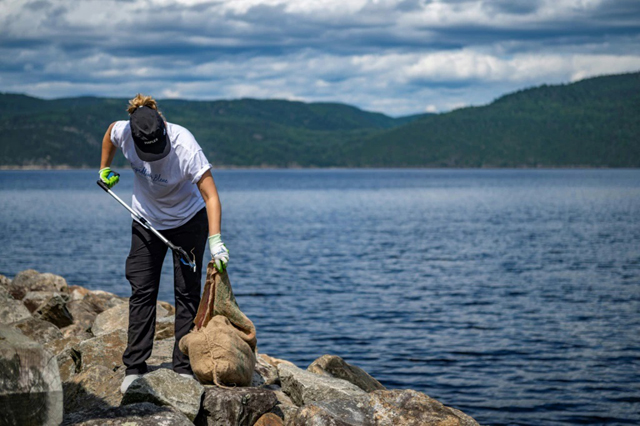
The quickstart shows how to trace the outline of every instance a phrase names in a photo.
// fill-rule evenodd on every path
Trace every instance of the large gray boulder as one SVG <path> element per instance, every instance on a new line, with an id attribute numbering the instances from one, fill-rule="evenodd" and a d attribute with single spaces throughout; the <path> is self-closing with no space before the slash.
<path id="1" fill-rule="evenodd" d="M 34 270 L 25 270 L 16 275 L 15 277 L 8 286 L 8 290 L 16 300 L 22 300 L 29 291 L 39 291 L 62 292 L 66 290 L 68 286 L 66 281 L 63 277 L 49 273 L 40 273 Z"/>
<path id="2" fill-rule="evenodd" d="M 0 325 L 0 413 L 2 424 L 28 425 L 32 424 L 45 425 L 57 425 L 62 421 L 63 411 L 63 397 L 61 381 L 55 357 L 41 345 L 25 336 L 18 330 L 10 326 Z"/>
<path id="3" fill-rule="evenodd" d="M 438 401 L 422 393 L 412 390 L 383 390 L 370 393 L 369 405 L 373 408 L 373 415 L 378 426 L 432 426 L 448 424 L 459 426 L 479 426 L 475 420 L 459 410 L 445 406 Z"/>
<path id="4" fill-rule="evenodd" d="M 144 375 L 143 377 L 134 381 L 129 387 L 123 397 L 122 402 L 123 405 L 142 402 L 149 402 L 163 406 L 169 406 L 184 414 L 193 422 L 200 409 L 202 397 L 204 393 L 204 388 L 197 380 L 183 377 L 171 370 L 162 368 Z"/>
<path id="5" fill-rule="evenodd" d="M 331 377 L 318 375 L 287 364 L 282 363 L 278 365 L 278 370 L 283 391 L 299 406 L 321 401 L 337 399 L 350 399 L 362 395 L 367 393 L 357 386 L 344 380 Z"/>
<path id="6" fill-rule="evenodd" d="M 139 403 L 137 404 L 128 405 L 117 407 L 107 407 L 89 412 L 84 411 L 72 413 L 65 416 L 63 425 L 86 426 L 190 426 L 194 425 L 187 417 L 171 408 L 158 406 L 150 403 Z"/>
<path id="7" fill-rule="evenodd" d="M 4 287 L 0 287 L 0 324 L 8 324 L 32 317 L 29 311 L 20 300 L 17 300 L 6 291 L 4 291 Z"/>
<path id="8" fill-rule="evenodd" d="M 252 426 L 261 417 L 275 407 L 278 401 L 275 395 L 272 391 L 266 389 L 248 388 L 240 388 L 224 389 L 213 386 L 205 386 L 205 396 L 202 405 L 202 409 L 196 418 L 194 423 L 199 426 L 226 426 L 230 425 L 243 426 Z"/>
<path id="9" fill-rule="evenodd" d="M 55 340 L 63 338 L 63 335 L 57 327 L 51 323 L 34 317 L 30 317 L 11 324 L 12 326 L 20 329 L 23 334 L 32 339 L 42 344 Z"/>
<path id="10" fill-rule="evenodd" d="M 128 330 L 129 305 L 128 302 L 124 302 L 101 313 L 95 318 L 92 328 L 92 333 L 97 336 L 103 334 L 111 332 L 115 330 Z M 159 302 L 156 306 L 156 318 L 159 319 L 169 316 L 169 313 Z"/>
<path id="11" fill-rule="evenodd" d="M 79 373 L 63 384 L 64 388 L 64 408 L 66 413 L 81 411 L 88 413 L 98 411 L 104 408 L 119 406 L 122 398 L 120 391 L 120 387 L 125 375 L 125 370 L 121 368 L 115 371 L 104 366 L 100 365 L 94 365 Z"/>
<path id="12" fill-rule="evenodd" d="M 382 384 L 362 369 L 356 366 L 349 364 L 340 357 L 333 355 L 324 355 L 316 360 L 306 369 L 313 373 L 337 378 L 345 380 L 357 386 L 367 392 L 386 389 Z"/>
<path id="13" fill-rule="evenodd" d="M 380 390 L 351 399 L 329 400 L 313 403 L 300 408 L 296 413 L 290 424 L 297 426 L 326 426 L 330 425 L 341 426 L 440 426 L 444 425 L 459 426 L 478 426 L 477 422 L 470 417 L 458 410 L 446 406 L 422 393 L 411 390 Z"/>
<path id="14" fill-rule="evenodd" d="M 357 409 L 354 411 L 343 411 L 353 404 L 352 400 L 336 400 L 340 405 L 344 406 L 342 410 L 338 409 L 334 412 L 316 404 L 312 404 L 299 408 L 291 420 L 285 424 L 292 426 L 375 426 L 371 418 L 367 417 L 364 413 L 360 413 Z"/>
<path id="15" fill-rule="evenodd" d="M 76 351 L 80 353 L 81 358 L 82 370 L 84 370 L 91 366 L 97 365 L 101 365 L 113 370 L 122 365 L 122 357 L 127 345 L 127 333 L 123 330 L 116 330 L 81 342 L 75 347 Z"/>

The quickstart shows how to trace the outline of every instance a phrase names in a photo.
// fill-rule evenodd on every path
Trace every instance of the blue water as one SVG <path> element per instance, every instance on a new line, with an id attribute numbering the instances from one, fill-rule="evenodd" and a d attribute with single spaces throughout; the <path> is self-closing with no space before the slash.
<path id="1" fill-rule="evenodd" d="M 303 368 L 323 353 L 337 354 L 368 371 L 390 388 L 414 388 L 470 414 L 485 425 L 640 424 L 640 170 L 227 170 L 214 172 L 223 205 L 223 235 L 231 253 L 230 276 L 241 307 L 257 325 L 260 351 L 291 360 Z M 95 185 L 96 171 L 1 171 L 0 176 L 0 273 L 11 277 L 27 267 L 63 275 L 69 283 L 128 295 L 129 288 L 123 272 L 130 239 L 130 218 L 125 211 Z M 171 266 L 167 258 L 159 297 L 173 302 Z M 130 200 L 132 174 L 125 171 L 116 192 Z"/>

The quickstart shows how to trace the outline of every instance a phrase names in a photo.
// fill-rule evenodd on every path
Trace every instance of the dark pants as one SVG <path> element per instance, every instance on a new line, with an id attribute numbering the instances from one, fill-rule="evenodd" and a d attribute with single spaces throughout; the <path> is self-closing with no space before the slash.
<path id="1" fill-rule="evenodd" d="M 132 240 L 130 253 L 126 262 L 126 276 L 131 285 L 132 293 L 129 304 L 128 345 L 123 356 L 123 362 L 126 367 L 126 374 L 143 374 L 147 372 L 146 360 L 150 357 L 153 346 L 155 330 L 156 306 L 162 266 L 168 247 L 158 238 L 135 221 L 132 227 Z M 201 209 L 195 216 L 182 226 L 174 229 L 159 231 L 172 243 L 183 248 L 188 254 L 194 253 L 197 267 L 195 272 L 187 266 L 182 264 L 177 255 L 173 253 L 175 304 L 176 308 L 175 321 L 175 344 L 173 352 L 173 370 L 179 373 L 192 373 L 188 357 L 179 350 L 178 345 L 181 338 L 191 330 L 200 299 L 202 262 L 208 234 L 208 224 L 206 209 Z"/>

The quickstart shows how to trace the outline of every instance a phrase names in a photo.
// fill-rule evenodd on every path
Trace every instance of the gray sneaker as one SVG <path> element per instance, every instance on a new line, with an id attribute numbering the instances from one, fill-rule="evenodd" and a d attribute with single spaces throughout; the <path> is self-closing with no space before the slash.
<path id="1" fill-rule="evenodd" d="M 132 374 L 130 375 L 126 375 L 122 383 L 120 390 L 122 394 L 124 394 L 131 384 L 136 380 L 144 376 L 140 374 Z"/>

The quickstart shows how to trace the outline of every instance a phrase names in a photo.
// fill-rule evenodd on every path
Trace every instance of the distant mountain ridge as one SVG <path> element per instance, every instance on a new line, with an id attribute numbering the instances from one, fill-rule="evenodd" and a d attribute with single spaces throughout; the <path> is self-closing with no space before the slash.
<path id="1" fill-rule="evenodd" d="M 570 84 L 532 88 L 505 95 L 486 106 L 465 108 L 442 114 L 425 114 L 396 118 L 338 103 L 308 103 L 278 100 L 247 99 L 211 101 L 159 100 L 159 106 L 168 120 L 185 126 L 194 134 L 212 163 L 219 166 L 332 167 L 640 167 L 640 72 L 593 78 Z M 85 97 L 44 100 L 20 94 L 0 94 L 0 166 L 48 166 L 95 167 L 99 166 L 101 138 L 112 121 L 127 119 L 125 99 Z M 121 155 L 114 160 L 117 167 L 125 164 Z"/>

